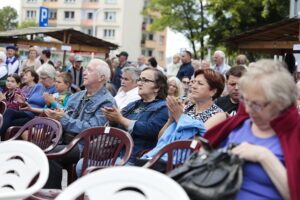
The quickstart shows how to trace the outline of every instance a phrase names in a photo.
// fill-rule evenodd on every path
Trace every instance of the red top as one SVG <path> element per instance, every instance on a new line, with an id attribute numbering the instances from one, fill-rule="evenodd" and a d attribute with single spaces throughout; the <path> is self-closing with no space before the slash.
<path id="1" fill-rule="evenodd" d="M 16 109 L 14 110 L 19 110 L 19 108 L 22 104 L 17 101 L 16 98 L 16 94 L 22 95 L 21 94 L 21 93 L 20 89 L 15 89 L 15 90 L 11 95 L 7 94 L 10 92 L 8 91 L 7 91 L 4 93 L 2 94 L 4 94 L 6 98 L 1 101 L 4 101 L 6 103 L 7 107 L 7 108 Z"/>
<path id="2" fill-rule="evenodd" d="M 271 127 L 274 129 L 279 138 L 282 148 L 284 155 L 285 160 L 288 179 L 289 190 L 291 199 L 296 200 L 300 200 L 300 192 L 296 190 L 300 188 L 300 155 L 299 151 L 300 143 L 300 116 L 296 106 L 294 106 L 287 109 L 281 114 L 270 122 Z M 212 128 L 207 131 L 204 136 L 213 146 L 217 146 L 221 142 L 238 126 L 242 124 L 250 116 L 245 112 L 245 108 L 241 103 L 240 105 L 237 114 Z"/>

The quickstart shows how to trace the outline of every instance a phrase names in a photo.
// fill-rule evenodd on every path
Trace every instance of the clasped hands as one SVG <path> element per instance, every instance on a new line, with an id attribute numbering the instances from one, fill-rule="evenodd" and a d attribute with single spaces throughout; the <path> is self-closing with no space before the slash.
<path id="1" fill-rule="evenodd" d="M 166 100 L 167 102 L 166 104 L 168 108 L 169 117 L 169 121 L 172 122 L 175 120 L 177 123 L 179 119 L 183 112 L 184 106 L 181 102 L 181 101 L 172 96 L 167 96 Z"/>

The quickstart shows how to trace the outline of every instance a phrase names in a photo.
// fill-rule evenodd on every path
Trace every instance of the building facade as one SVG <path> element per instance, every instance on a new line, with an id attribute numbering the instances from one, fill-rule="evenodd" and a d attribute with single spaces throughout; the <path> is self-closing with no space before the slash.
<path id="1" fill-rule="evenodd" d="M 40 5 L 49 8 L 49 26 L 58 27 L 70 27 L 88 34 L 108 41 L 120 45 L 119 49 L 116 51 L 112 51 L 112 54 L 116 54 L 121 51 L 126 50 L 129 54 L 129 60 L 135 62 L 138 56 L 142 54 L 148 57 L 154 56 L 157 60 L 160 66 L 165 67 L 166 47 L 166 31 L 160 32 L 148 32 L 152 22 L 151 17 L 140 14 L 145 7 L 147 1 L 139 0 L 21 0 L 21 6 L 20 21 L 34 21 L 38 23 Z"/>

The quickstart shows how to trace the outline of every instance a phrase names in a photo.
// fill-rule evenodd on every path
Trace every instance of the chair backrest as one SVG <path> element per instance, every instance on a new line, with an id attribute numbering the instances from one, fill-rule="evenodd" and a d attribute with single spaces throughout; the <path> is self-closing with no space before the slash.
<path id="1" fill-rule="evenodd" d="M 87 129 L 78 135 L 75 141 L 78 139 L 83 139 L 84 143 L 83 155 L 83 159 L 82 172 L 88 167 L 93 166 L 105 166 L 124 165 L 129 159 L 132 152 L 133 146 L 133 141 L 130 135 L 126 132 L 120 129 L 111 127 L 95 127 Z M 122 159 L 116 163 L 116 160 L 121 157 L 122 155 Z"/>
<path id="2" fill-rule="evenodd" d="M 59 121 L 50 118 L 44 117 L 37 117 L 24 124 L 21 128 L 11 139 L 15 139 L 19 138 L 26 130 L 28 133 L 28 137 L 27 141 L 31 142 L 35 144 L 41 148 L 44 152 L 48 152 L 55 148 L 59 142 L 62 136 L 62 132 L 63 130 L 61 125 Z"/>
<path id="3" fill-rule="evenodd" d="M 14 140 L 16 141 L 5 141 L 0 143 L 0 199 L 6 200 L 15 199 L 24 199 L 29 196 L 36 192 L 44 186 L 48 178 L 49 171 L 49 167 L 47 158 L 44 152 L 37 146 L 31 143 L 24 141 Z"/>
<path id="4" fill-rule="evenodd" d="M 1 101 L 0 102 L 0 114 L 2 114 L 3 115 L 6 110 L 7 106 L 5 102 Z"/>
<path id="5" fill-rule="evenodd" d="M 192 140 L 183 140 L 179 141 L 176 141 L 171 143 L 167 145 L 157 152 L 157 154 L 142 167 L 150 168 L 154 166 L 157 161 L 165 154 L 167 154 L 168 161 L 167 159 L 166 173 L 177 167 L 183 164 L 188 157 L 189 157 L 192 152 L 196 151 L 201 144 L 200 141 Z"/>
<path id="6" fill-rule="evenodd" d="M 150 169 L 135 167 L 122 166 L 120 167 L 107 168 L 92 173 L 82 177 L 73 183 L 62 192 L 55 200 L 74 200 L 82 194 L 85 193 L 90 200 L 102 199 L 121 200 L 157 200 L 161 199 L 166 200 L 171 200 L 175 199 L 186 200 L 190 199 L 180 185 L 170 178 L 165 175 Z"/>

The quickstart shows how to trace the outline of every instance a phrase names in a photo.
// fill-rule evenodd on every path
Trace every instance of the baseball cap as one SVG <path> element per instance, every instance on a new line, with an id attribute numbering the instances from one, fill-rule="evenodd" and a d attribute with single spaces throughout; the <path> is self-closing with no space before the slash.
<path id="1" fill-rule="evenodd" d="M 127 58 L 128 58 L 128 53 L 125 51 L 120 52 L 117 56 L 116 54 L 117 57 L 124 56 Z"/>

